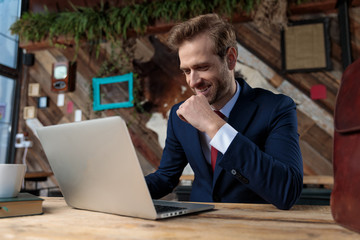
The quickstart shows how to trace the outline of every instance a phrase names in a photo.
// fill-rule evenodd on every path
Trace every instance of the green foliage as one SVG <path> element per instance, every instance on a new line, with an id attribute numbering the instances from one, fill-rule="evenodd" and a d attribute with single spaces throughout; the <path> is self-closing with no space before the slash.
<path id="1" fill-rule="evenodd" d="M 120 40 L 119 41 L 111 43 L 111 50 L 109 58 L 100 66 L 100 70 L 96 76 L 98 78 L 103 77 L 107 77 L 115 75 L 121 75 L 132 71 L 133 69 L 131 62 L 133 62 L 132 61 L 126 51 L 126 46 L 124 46 L 124 42 Z"/>
<path id="2" fill-rule="evenodd" d="M 25 13 L 22 18 L 15 22 L 10 29 L 13 34 L 19 34 L 22 40 L 38 42 L 47 38 L 51 41 L 56 41 L 56 37 L 63 36 L 73 39 L 78 47 L 80 40 L 83 40 L 94 43 L 100 43 L 103 41 L 114 41 L 119 38 L 126 38 L 129 30 L 134 31 L 139 34 L 144 33 L 148 25 L 152 24 L 159 19 L 167 22 L 172 21 L 180 21 L 201 14 L 212 12 L 216 12 L 229 17 L 234 13 L 242 10 L 251 11 L 255 6 L 259 0 L 243 0 L 239 1 L 235 0 L 174 0 L 170 1 L 166 0 L 160 0 L 158 1 L 145 1 L 135 4 L 130 3 L 134 1 L 128 1 L 128 5 L 120 8 L 103 4 L 94 8 L 73 6 L 72 11 L 65 11 L 57 13 L 52 13 L 47 10 L 41 13 Z"/>
<path id="3" fill-rule="evenodd" d="M 107 3 L 92 8 L 86 7 L 72 6 L 72 11 L 66 11 L 55 13 L 50 12 L 47 10 L 41 13 L 24 13 L 21 19 L 17 20 L 10 28 L 12 34 L 18 34 L 22 40 L 37 42 L 47 39 L 56 46 L 61 46 L 56 39 L 63 36 L 67 40 L 74 40 L 76 53 L 74 59 L 75 61 L 81 40 L 88 43 L 96 49 L 96 57 L 98 57 L 100 50 L 100 44 L 105 41 L 109 41 L 112 46 L 111 56 L 101 67 L 97 77 L 104 77 L 118 74 L 122 74 L 133 71 L 132 60 L 124 48 L 123 44 L 130 30 L 142 35 L 146 30 L 147 26 L 152 25 L 158 20 L 167 22 L 174 21 L 181 21 L 202 14 L 215 12 L 230 19 L 234 13 L 243 11 L 250 13 L 259 4 L 260 0 L 154 0 L 156 1 L 145 0 L 141 2 L 133 0 L 124 0 L 125 6 L 120 8 L 111 6 Z M 143 112 L 138 96 L 141 91 L 138 77 L 135 73 L 134 78 L 134 83 L 135 107 L 139 112 Z"/>
<path id="4" fill-rule="evenodd" d="M 17 21 L 11 26 L 11 30 L 13 34 L 15 33 L 20 35 L 24 37 L 25 39 L 37 42 L 48 36 L 49 29 L 51 29 L 51 25 L 56 22 L 57 14 L 55 13 L 49 13 L 47 10 L 43 13 L 24 13 L 21 19 Z"/>
<path id="5" fill-rule="evenodd" d="M 145 112 L 143 108 L 140 101 L 141 97 L 140 96 L 142 92 L 141 89 L 140 80 L 138 74 L 135 73 L 132 63 L 133 59 L 132 60 L 130 56 L 134 54 L 128 54 L 133 50 L 131 50 L 133 43 L 130 41 L 123 40 L 119 40 L 115 42 L 111 42 L 111 49 L 109 58 L 103 62 L 96 76 L 97 78 L 113 76 L 118 75 L 122 75 L 133 71 L 133 89 L 134 99 L 133 103 L 135 108 L 137 112 L 141 113 Z"/>

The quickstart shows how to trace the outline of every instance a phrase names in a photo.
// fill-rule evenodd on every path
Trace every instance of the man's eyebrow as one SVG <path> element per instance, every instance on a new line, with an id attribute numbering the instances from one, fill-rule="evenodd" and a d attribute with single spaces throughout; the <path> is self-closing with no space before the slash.
<path id="1" fill-rule="evenodd" d="M 182 72 L 189 71 L 189 68 L 185 67 L 180 67 L 180 69 Z"/>
<path id="2" fill-rule="evenodd" d="M 190 68 L 194 68 L 203 67 L 204 65 L 208 65 L 210 63 L 206 62 L 201 62 L 203 63 L 198 63 L 194 65 L 193 65 L 190 67 L 184 67 L 180 66 L 180 68 L 179 66 L 180 70 L 185 70 Z"/>

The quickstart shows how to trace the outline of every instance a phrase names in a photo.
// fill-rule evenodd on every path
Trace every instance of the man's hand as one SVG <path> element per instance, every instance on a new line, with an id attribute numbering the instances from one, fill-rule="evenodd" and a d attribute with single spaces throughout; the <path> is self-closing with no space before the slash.
<path id="1" fill-rule="evenodd" d="M 212 109 L 205 96 L 201 95 L 195 95 L 186 100 L 183 104 L 182 103 L 177 111 L 179 118 L 188 123 L 199 130 L 206 133 L 210 138 L 214 137 L 216 133 L 226 122 L 217 115 Z"/>

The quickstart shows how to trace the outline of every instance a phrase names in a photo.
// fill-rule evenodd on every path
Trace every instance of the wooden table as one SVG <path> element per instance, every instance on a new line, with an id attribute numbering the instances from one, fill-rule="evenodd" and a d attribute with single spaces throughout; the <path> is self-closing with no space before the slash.
<path id="1" fill-rule="evenodd" d="M 245 239 L 272 239 L 276 240 L 311 239 L 341 240 L 346 239 L 360 239 L 360 235 L 344 228 L 334 223 L 329 206 L 308 206 L 298 205 L 287 211 L 279 210 L 271 205 L 243 204 L 216 204 L 216 210 L 198 214 L 178 217 L 170 219 L 154 221 L 133 218 L 95 212 L 73 209 L 67 206 L 62 198 L 45 198 L 43 205 L 44 215 L 0 219 L 0 239 L 44 240 L 71 239 L 79 240 L 104 239 L 131 239 L 135 240 L 154 239 L 208 240 Z"/>

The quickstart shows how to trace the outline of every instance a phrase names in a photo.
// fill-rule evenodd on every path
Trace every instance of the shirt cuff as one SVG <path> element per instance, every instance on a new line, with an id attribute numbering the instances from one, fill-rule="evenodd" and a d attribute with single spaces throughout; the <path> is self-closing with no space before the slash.
<path id="1" fill-rule="evenodd" d="M 222 153 L 223 154 L 224 154 L 237 134 L 238 133 L 232 126 L 227 123 L 221 127 L 212 139 L 211 138 L 210 145 L 212 146 Z"/>

